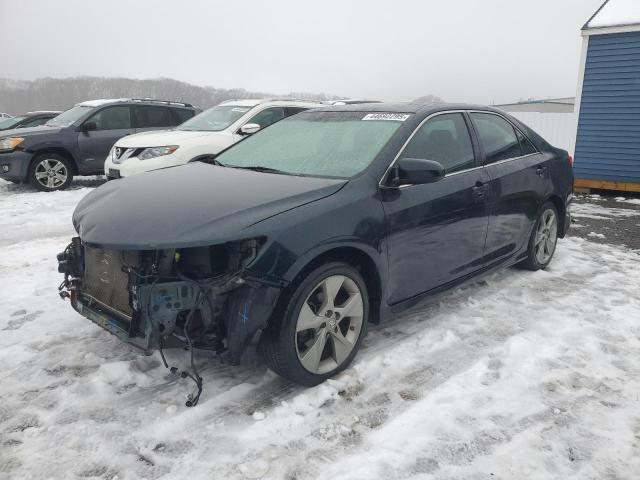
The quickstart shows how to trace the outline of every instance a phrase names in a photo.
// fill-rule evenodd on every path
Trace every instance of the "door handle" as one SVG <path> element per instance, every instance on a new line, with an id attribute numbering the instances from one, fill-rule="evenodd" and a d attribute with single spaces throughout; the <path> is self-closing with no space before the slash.
<path id="1" fill-rule="evenodd" d="M 538 165 L 536 169 L 536 174 L 541 177 L 543 177 L 545 174 L 547 170 L 547 167 L 542 165 Z"/>
<path id="2" fill-rule="evenodd" d="M 486 192 L 488 189 L 488 185 L 489 184 L 478 181 L 472 189 L 473 192 L 477 197 L 482 198 L 484 197 Z"/>

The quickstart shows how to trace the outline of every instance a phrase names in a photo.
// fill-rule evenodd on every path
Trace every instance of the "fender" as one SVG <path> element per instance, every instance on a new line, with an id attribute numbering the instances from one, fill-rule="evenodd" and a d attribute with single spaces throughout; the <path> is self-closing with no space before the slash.
<path id="1" fill-rule="evenodd" d="M 364 254 L 373 262 L 377 269 L 383 284 L 386 278 L 385 271 L 385 266 L 382 259 L 383 253 L 375 248 L 371 245 L 363 243 L 357 239 L 352 237 L 336 238 L 330 239 L 323 243 L 306 252 L 302 255 L 292 264 L 283 277 L 287 282 L 292 282 L 300 272 L 315 259 L 332 250 L 343 248 L 352 248 L 357 250 Z"/>
<path id="2" fill-rule="evenodd" d="M 62 142 L 58 140 L 47 140 L 30 145 L 24 150 L 27 152 L 33 154 L 33 156 L 37 155 L 40 151 L 47 150 L 58 150 L 65 153 L 73 163 L 77 172 L 78 168 L 78 164 L 76 156 L 69 148 L 68 144 Z"/>

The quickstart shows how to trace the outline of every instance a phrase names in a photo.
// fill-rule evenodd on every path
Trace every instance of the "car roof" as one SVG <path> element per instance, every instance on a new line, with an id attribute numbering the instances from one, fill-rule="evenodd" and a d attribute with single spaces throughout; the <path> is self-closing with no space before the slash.
<path id="1" fill-rule="evenodd" d="M 407 113 L 426 115 L 439 111 L 446 110 L 480 110 L 504 113 L 496 108 L 480 105 L 459 103 L 447 103 L 443 102 L 431 103 L 399 102 L 379 102 L 377 103 L 369 103 L 345 105 L 336 105 L 326 106 L 321 110 L 326 111 L 335 111 L 374 112 Z"/>
<path id="2" fill-rule="evenodd" d="M 86 101 L 78 103 L 74 106 L 98 107 L 106 104 L 119 103 L 132 103 L 139 104 L 160 105 L 158 104 L 180 107 L 196 108 L 191 104 L 177 101 L 146 98 L 119 98 L 117 99 L 99 99 Z"/>
<path id="3" fill-rule="evenodd" d="M 369 103 L 382 103 L 382 101 L 376 100 L 354 99 L 342 99 L 340 100 L 331 100 L 323 102 L 324 103 L 328 105 L 351 105 Z"/>
<path id="4" fill-rule="evenodd" d="M 44 115 L 53 114 L 57 115 L 63 112 L 61 111 L 55 111 L 51 110 L 53 111 L 32 111 L 19 115 L 20 116 L 25 116 Z"/>
<path id="5" fill-rule="evenodd" d="M 316 107 L 320 107 L 324 105 L 322 102 L 314 100 L 280 97 L 282 98 L 272 98 L 250 99 L 234 99 L 221 102 L 220 105 L 231 106 L 256 107 L 255 106 L 268 103 L 276 105 L 296 105 Z"/>

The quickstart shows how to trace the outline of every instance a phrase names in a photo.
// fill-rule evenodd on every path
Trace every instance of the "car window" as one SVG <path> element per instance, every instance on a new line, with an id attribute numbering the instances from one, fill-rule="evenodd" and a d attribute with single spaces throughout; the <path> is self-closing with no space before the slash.
<path id="1" fill-rule="evenodd" d="M 96 107 L 87 105 L 77 105 L 70 109 L 49 120 L 46 125 L 54 127 L 67 127 L 81 120 L 85 115 L 88 116 L 91 112 L 95 111 Z"/>
<path id="2" fill-rule="evenodd" d="M 178 130 L 191 131 L 222 131 L 238 120 L 253 108 L 248 106 L 228 105 L 219 105 L 200 113 L 186 121 L 178 127 Z"/>
<path id="3" fill-rule="evenodd" d="M 170 112 L 169 108 L 156 106 L 138 106 L 134 108 L 134 114 L 135 124 L 137 128 L 143 128 L 166 127 L 177 125 L 176 121 Z"/>
<path id="4" fill-rule="evenodd" d="M 130 110 L 128 106 L 114 106 L 112 107 L 108 107 L 101 110 L 92 116 L 88 121 L 95 122 L 97 126 L 97 130 L 104 130 L 127 129 L 131 128 Z"/>
<path id="5" fill-rule="evenodd" d="M 254 123 L 260 125 L 261 128 L 265 128 L 270 125 L 286 117 L 285 116 L 284 108 L 280 107 L 275 107 L 271 108 L 268 108 L 258 113 L 245 123 Z"/>
<path id="6" fill-rule="evenodd" d="M 39 126 L 44 124 L 45 123 L 50 119 L 46 117 L 38 117 L 40 118 L 35 118 L 27 121 L 22 124 L 22 127 L 26 128 L 31 127 Z"/>
<path id="7" fill-rule="evenodd" d="M 533 145 L 530 140 L 527 139 L 520 131 L 516 131 L 518 139 L 520 144 L 521 150 L 521 155 L 527 155 L 537 153 L 537 149 Z"/>
<path id="8" fill-rule="evenodd" d="M 4 130 L 7 129 L 14 128 L 21 120 L 25 118 L 26 117 L 20 116 L 22 117 L 1 117 L 0 115 L 0 129 Z"/>
<path id="9" fill-rule="evenodd" d="M 268 128 L 248 137 L 217 156 L 216 160 L 223 165 L 241 167 L 265 167 L 296 175 L 304 175 L 339 178 L 349 178 L 366 169 L 410 114 L 384 113 L 369 114 L 365 112 L 312 112 L 308 111 L 276 123 Z M 396 117 L 391 119 L 371 118 L 376 116 Z"/>
<path id="10" fill-rule="evenodd" d="M 177 120 L 177 124 L 179 125 L 193 117 L 194 117 L 196 111 L 183 108 L 172 108 L 171 110 L 173 113 Z"/>
<path id="11" fill-rule="evenodd" d="M 288 117 L 307 110 L 309 109 L 306 107 L 286 107 L 285 110 L 285 116 Z"/>
<path id="12" fill-rule="evenodd" d="M 496 162 L 502 160 L 518 157 L 522 155 L 520 145 L 514 129 L 510 123 L 498 115 L 481 113 L 470 113 L 480 140 L 485 152 L 487 164 Z"/>
<path id="13" fill-rule="evenodd" d="M 399 158 L 417 158 L 437 161 L 442 164 L 445 169 L 445 174 L 470 168 L 476 165 L 471 139 L 463 115 L 459 113 L 439 115 L 429 120 L 419 128 L 401 154 Z"/>

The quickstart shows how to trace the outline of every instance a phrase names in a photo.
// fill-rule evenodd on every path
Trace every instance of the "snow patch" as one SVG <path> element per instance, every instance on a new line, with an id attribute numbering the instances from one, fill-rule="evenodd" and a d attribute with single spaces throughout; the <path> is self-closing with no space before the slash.
<path id="1" fill-rule="evenodd" d="M 595 16 L 588 22 L 587 28 L 597 28 L 636 24 L 640 23 L 640 2 L 637 0 L 609 0 Z"/>
<path id="2" fill-rule="evenodd" d="M 353 365 L 336 378 L 309 390 L 282 380 L 259 364 L 230 366 L 221 364 L 207 351 L 195 355 L 205 383 L 201 403 L 194 409 L 184 407 L 184 395 L 193 385 L 167 372 L 157 355 L 145 356 L 77 314 L 56 295 L 60 278 L 54 259 L 74 234 L 70 219 L 72 210 L 89 187 L 46 195 L 0 181 L 0 285 L 0 364 L 0 478 L 190 478 L 341 479 L 364 478 L 635 478 L 640 470 L 638 393 L 640 389 L 640 256 L 624 248 L 568 237 L 559 242 L 554 260 L 546 271 L 505 270 L 445 293 L 388 323 L 372 326 Z M 573 211 L 614 221 L 620 215 L 636 215 L 629 209 L 574 204 Z M 184 351 L 167 351 L 169 364 L 183 366 Z"/>

